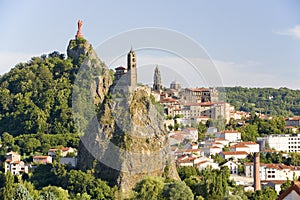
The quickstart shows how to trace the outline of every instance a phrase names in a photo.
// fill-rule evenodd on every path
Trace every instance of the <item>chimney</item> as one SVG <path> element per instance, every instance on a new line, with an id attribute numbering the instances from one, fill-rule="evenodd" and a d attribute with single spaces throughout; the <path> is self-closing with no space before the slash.
<path id="1" fill-rule="evenodd" d="M 260 177 L 260 171 L 259 173 L 260 165 L 260 156 L 259 152 L 255 152 L 254 155 L 254 188 L 255 192 L 257 190 L 261 190 Z"/>

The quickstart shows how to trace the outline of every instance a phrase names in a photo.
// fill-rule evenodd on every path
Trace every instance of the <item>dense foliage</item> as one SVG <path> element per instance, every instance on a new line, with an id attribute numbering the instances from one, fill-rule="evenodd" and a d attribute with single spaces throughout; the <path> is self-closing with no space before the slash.
<path id="1" fill-rule="evenodd" d="M 39 165 L 35 171 L 33 172 L 28 181 L 23 179 L 17 178 L 13 176 L 9 173 L 4 174 L 0 172 L 0 179 L 4 180 L 0 186 L 0 199 L 5 199 L 9 200 L 14 199 L 26 200 L 36 199 L 40 200 L 49 199 L 56 199 L 60 200 L 71 199 L 113 199 L 113 189 L 109 187 L 106 183 L 100 179 L 95 178 L 91 171 L 84 172 L 79 170 L 73 170 L 68 171 L 62 166 L 56 166 L 48 164 L 49 165 Z"/>
<path id="2" fill-rule="evenodd" d="M 7 132 L 15 136 L 25 133 L 74 133 L 74 125 L 71 113 L 71 101 L 72 85 L 78 68 L 76 64 L 73 64 L 71 59 L 65 59 L 63 54 L 57 52 L 53 52 L 47 56 L 34 57 L 26 63 L 21 63 L 17 65 L 8 73 L 0 77 L 0 133 Z"/>
<path id="3" fill-rule="evenodd" d="M 235 109 L 238 110 L 249 112 L 255 111 L 270 115 L 292 116 L 293 115 L 300 116 L 300 90 L 294 90 L 286 88 L 281 88 L 277 89 L 271 88 L 254 88 L 232 87 L 226 87 L 225 90 L 226 90 L 227 102 L 235 106 Z"/>

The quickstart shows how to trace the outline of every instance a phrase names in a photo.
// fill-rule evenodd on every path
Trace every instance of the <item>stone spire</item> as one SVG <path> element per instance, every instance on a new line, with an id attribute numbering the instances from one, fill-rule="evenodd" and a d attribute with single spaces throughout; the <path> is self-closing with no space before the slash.
<path id="1" fill-rule="evenodd" d="M 83 37 L 81 32 L 82 22 L 81 20 L 78 20 L 78 28 L 77 33 L 75 37 L 76 39 L 81 38 Z"/>
<path id="2" fill-rule="evenodd" d="M 159 92 L 162 90 L 161 76 L 160 72 L 158 68 L 158 65 L 157 65 L 154 72 L 154 77 L 153 90 Z"/>

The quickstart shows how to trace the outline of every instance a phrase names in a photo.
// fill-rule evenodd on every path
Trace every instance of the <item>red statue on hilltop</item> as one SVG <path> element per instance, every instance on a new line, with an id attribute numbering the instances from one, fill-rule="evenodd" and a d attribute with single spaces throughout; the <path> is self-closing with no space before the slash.
<path id="1" fill-rule="evenodd" d="M 82 21 L 80 20 L 78 20 L 78 28 L 76 36 L 75 35 L 76 39 L 77 39 L 81 37 L 82 37 L 81 29 L 82 25 Z"/>

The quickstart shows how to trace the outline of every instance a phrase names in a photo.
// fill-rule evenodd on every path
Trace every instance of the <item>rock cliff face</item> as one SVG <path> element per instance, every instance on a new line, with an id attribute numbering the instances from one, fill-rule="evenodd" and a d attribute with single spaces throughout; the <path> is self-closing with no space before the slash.
<path id="1" fill-rule="evenodd" d="M 90 87 L 91 96 L 95 97 L 95 104 L 98 104 L 102 102 L 109 89 L 112 84 L 112 79 L 109 69 L 105 65 L 98 57 L 91 44 L 87 43 L 89 42 L 83 38 L 77 38 L 79 39 L 70 40 L 67 50 L 68 59 L 69 58 L 73 59 L 74 64 L 80 65 L 79 75 L 76 79 L 77 85 L 86 86 Z M 78 83 L 84 79 L 89 82 L 89 84 L 85 83 Z M 88 74 L 88 77 L 84 76 Z"/>
<path id="2" fill-rule="evenodd" d="M 168 143 L 167 133 L 163 125 L 163 121 L 160 115 L 152 104 L 149 95 L 145 89 L 139 88 L 129 93 L 115 85 L 112 86 L 112 80 L 108 69 L 97 57 L 91 46 L 85 41 L 71 41 L 68 48 L 68 56 L 77 62 L 82 62 L 82 66 L 83 71 L 79 70 L 77 89 L 79 91 L 91 91 L 83 94 L 89 94 L 88 97 L 83 98 L 82 92 L 77 94 L 77 102 L 84 104 L 83 109 L 78 107 L 83 106 L 80 104 L 76 104 L 75 113 L 83 114 L 83 118 L 89 119 L 84 129 L 84 135 L 82 136 L 78 152 L 78 168 L 85 170 L 94 168 L 95 172 L 101 179 L 106 180 L 112 185 L 117 185 L 121 191 L 126 191 L 130 189 L 138 182 L 146 176 L 162 176 L 175 179 L 179 179 L 174 163 L 172 160 Z M 87 112 L 95 112 L 84 101 L 91 101 L 96 111 L 94 115 Z M 92 77 L 90 82 L 87 77 Z M 83 62 L 82 57 L 87 58 Z M 87 69 L 92 72 L 86 73 Z"/>

